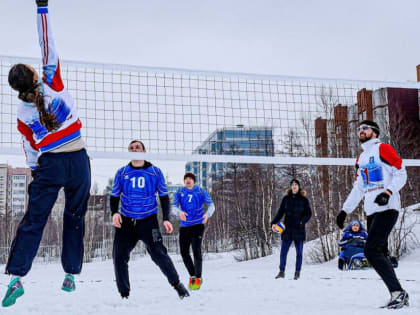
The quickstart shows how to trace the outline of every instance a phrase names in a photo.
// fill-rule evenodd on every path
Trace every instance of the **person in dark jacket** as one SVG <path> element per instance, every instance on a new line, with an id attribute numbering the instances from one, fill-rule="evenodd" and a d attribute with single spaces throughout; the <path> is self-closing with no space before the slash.
<path id="1" fill-rule="evenodd" d="M 276 233 L 276 223 L 279 222 L 284 215 L 285 217 L 284 221 L 285 229 L 282 235 L 282 241 L 280 257 L 280 270 L 275 278 L 284 278 L 287 256 L 291 243 L 294 242 L 296 250 L 296 266 L 294 280 L 299 279 L 302 264 L 303 252 L 303 244 L 306 238 L 305 225 L 310 219 L 312 214 L 309 202 L 306 196 L 305 190 L 301 189 L 300 182 L 296 179 L 294 179 L 290 182 L 291 188 L 287 190 L 287 195 L 283 198 L 279 209 L 276 215 L 272 221 L 272 230 Z"/>

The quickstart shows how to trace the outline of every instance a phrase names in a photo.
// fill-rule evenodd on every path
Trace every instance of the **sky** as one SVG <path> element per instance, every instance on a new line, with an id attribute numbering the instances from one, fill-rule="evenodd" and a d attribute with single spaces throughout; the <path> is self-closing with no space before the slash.
<path id="1" fill-rule="evenodd" d="M 204 70 L 335 78 L 404 81 L 416 81 L 416 65 L 420 63 L 420 43 L 418 33 L 420 2 L 416 0 L 359 0 L 347 1 L 325 0 L 199 0 L 156 0 L 152 1 L 136 0 L 80 0 L 66 1 L 50 0 L 50 10 L 57 47 L 62 60 L 71 60 Z M 0 24 L 0 35 L 2 39 L 0 54 L 31 57 L 39 57 L 35 23 L 35 6 L 32 0 L 2 0 Z"/>
<path id="2" fill-rule="evenodd" d="M 199 0 L 155 0 L 151 1 L 137 0 L 77 0 L 69 1 L 49 0 L 50 12 L 57 49 L 62 60 L 108 63 L 201 70 L 332 78 L 368 80 L 416 81 L 416 65 L 420 63 L 419 19 L 420 0 L 402 0 L 398 1 L 380 0 L 363 1 L 309 0 Z M 35 0 L 2 0 L 0 15 L 0 55 L 40 58 L 40 50 L 37 41 Z M 114 161 L 114 166 L 110 167 L 109 161 L 99 162 L 94 166 L 95 180 L 100 181 L 100 189 L 104 188 L 106 182 L 125 161 Z M 181 182 L 185 163 L 176 163 L 164 168 L 164 173 L 174 182 Z M 3 161 L 22 162 L 15 157 L 3 157 Z"/>

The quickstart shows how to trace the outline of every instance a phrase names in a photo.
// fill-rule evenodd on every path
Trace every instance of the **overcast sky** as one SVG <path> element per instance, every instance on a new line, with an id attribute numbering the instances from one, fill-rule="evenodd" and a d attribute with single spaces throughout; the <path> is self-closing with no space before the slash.
<path id="1" fill-rule="evenodd" d="M 219 71 L 368 80 L 416 81 L 416 65 L 420 63 L 420 42 L 419 38 L 420 0 L 355 0 L 349 1 L 327 0 L 195 0 L 113 0 L 50 0 L 50 11 L 57 48 L 62 60 L 70 60 Z M 36 12 L 34 0 L 1 0 L 0 19 L 0 55 L 8 55 L 40 58 L 40 53 L 36 31 Z M 98 162 L 94 172 L 102 190 L 107 178 L 112 177 L 122 161 L 109 168 L 109 161 Z M 165 167 L 165 173 L 176 182 L 181 182 L 184 162 Z M 1 162 L 17 163 L 24 158 L 4 157 Z"/>
<path id="2" fill-rule="evenodd" d="M 326 0 L 162 0 L 145 1 L 141 0 L 50 0 L 50 9 L 58 51 L 62 59 L 71 60 L 222 71 L 304 76 L 403 81 L 416 81 L 415 68 L 420 62 L 420 42 L 419 38 L 420 12 L 420 0 L 356 0 L 348 1 Z M 39 57 L 34 15 L 35 7 L 33 0 L 1 0 L 0 37 L 2 41 L 0 54 L 33 57 Z"/>

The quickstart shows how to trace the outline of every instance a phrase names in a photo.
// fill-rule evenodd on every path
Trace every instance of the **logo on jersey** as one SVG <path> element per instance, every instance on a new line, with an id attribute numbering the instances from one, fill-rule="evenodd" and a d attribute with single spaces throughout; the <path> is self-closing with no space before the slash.
<path id="1" fill-rule="evenodd" d="M 34 136 L 34 139 L 39 140 L 40 140 L 45 137 L 48 133 L 48 132 L 47 128 L 43 125 L 41 123 L 39 118 L 39 114 L 38 113 L 34 115 L 31 121 L 27 122 L 26 123 L 33 132 Z"/>
<path id="2" fill-rule="evenodd" d="M 376 162 L 374 156 L 370 156 L 368 164 L 364 165 L 363 164 L 360 168 L 362 177 L 364 184 L 364 188 L 372 188 L 381 186 L 382 188 L 384 178 L 381 164 L 377 163 Z"/>

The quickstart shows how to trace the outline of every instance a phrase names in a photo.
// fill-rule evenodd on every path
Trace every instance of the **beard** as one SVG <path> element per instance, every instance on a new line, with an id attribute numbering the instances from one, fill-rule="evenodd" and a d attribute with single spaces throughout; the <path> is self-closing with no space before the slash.
<path id="1" fill-rule="evenodd" d="M 368 136 L 364 133 L 359 136 L 359 140 L 362 144 L 363 143 L 370 140 L 371 138 L 372 140 L 372 135 L 374 134 L 372 134 L 369 136 Z"/>

